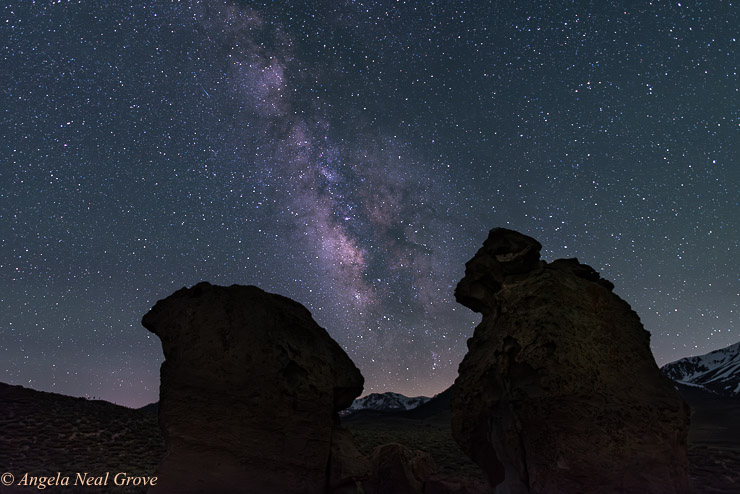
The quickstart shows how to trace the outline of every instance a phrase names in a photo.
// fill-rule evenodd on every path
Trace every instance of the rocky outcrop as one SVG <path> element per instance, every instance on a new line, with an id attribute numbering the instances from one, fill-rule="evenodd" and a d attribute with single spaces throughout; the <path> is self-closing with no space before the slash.
<path id="1" fill-rule="evenodd" d="M 398 443 L 389 443 L 375 447 L 370 456 L 372 476 L 363 484 L 363 493 L 368 494 L 420 494 L 424 493 L 424 482 L 437 472 L 438 468 L 432 457 L 427 453 L 417 450 L 412 450 Z"/>
<path id="2" fill-rule="evenodd" d="M 161 371 L 159 419 L 168 450 L 158 470 L 159 481 L 150 493 L 234 492 L 312 493 L 350 492 L 356 481 L 368 475 L 369 463 L 355 448 L 350 435 L 338 426 L 338 411 L 348 407 L 363 389 L 363 377 L 341 347 L 314 321 L 306 308 L 290 299 L 250 286 L 223 287 L 202 283 L 191 288 L 180 290 L 155 305 L 141 323 L 161 339 L 165 358 Z"/>
<path id="3" fill-rule="evenodd" d="M 612 291 L 613 285 L 600 277 L 596 271 L 572 258 L 546 263 L 539 258 L 540 243 L 511 229 L 493 229 L 481 249 L 466 265 L 466 274 L 454 293 L 458 301 L 484 316 L 468 343 L 469 351 L 460 365 L 452 403 L 453 435 L 468 455 L 482 467 L 490 483 L 499 493 L 622 493 L 657 494 L 690 492 L 687 469 L 688 410 L 674 389 L 671 382 L 660 373 L 649 347 L 649 333 L 644 330 L 636 313 Z"/>

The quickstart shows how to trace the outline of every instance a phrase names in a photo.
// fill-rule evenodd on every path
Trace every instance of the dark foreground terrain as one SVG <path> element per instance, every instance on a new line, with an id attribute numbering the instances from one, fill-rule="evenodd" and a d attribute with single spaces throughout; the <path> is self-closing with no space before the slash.
<path id="1" fill-rule="evenodd" d="M 32 476 L 55 476 L 57 472 L 74 477 L 77 472 L 100 476 L 108 472 L 112 475 L 122 472 L 132 475 L 152 475 L 165 452 L 164 443 L 159 430 L 156 414 L 130 409 L 107 402 L 76 398 L 0 383 L 0 475 L 9 472 L 19 481 L 25 472 Z M 65 492 L 74 493 L 113 492 L 126 493 L 145 492 L 146 488 L 124 487 L 113 488 L 111 480 L 105 489 L 85 486 L 51 487 L 41 490 L 36 487 L 25 489 L 0 486 L 0 492 Z"/>
<path id="2" fill-rule="evenodd" d="M 153 476 L 164 453 L 164 445 L 158 428 L 156 414 L 146 410 L 134 410 L 101 401 L 94 401 L 41 392 L 0 383 L 0 474 L 8 472 L 19 478 L 25 473 L 36 476 L 73 475 L 77 472 L 88 472 L 94 476 L 124 472 L 132 476 Z M 352 431 L 358 445 L 365 454 L 382 443 L 398 442 L 433 455 L 443 475 L 482 479 L 481 470 L 460 451 L 451 435 L 449 427 L 449 390 L 425 405 L 407 412 L 389 413 L 361 411 L 343 419 L 343 424 Z M 680 392 L 692 409 L 689 452 L 691 473 L 696 493 L 739 493 L 740 487 L 740 399 L 719 398 L 697 388 L 680 386 Z M 83 487 L 48 487 L 42 492 L 113 492 L 128 493 L 145 492 L 147 488 L 113 487 L 110 480 L 107 488 Z M 11 489 L 0 485 L 0 492 L 39 492 L 39 488 Z"/>
<path id="3" fill-rule="evenodd" d="M 450 426 L 451 414 L 449 410 L 452 387 L 418 408 L 409 411 L 393 412 L 382 412 L 370 410 L 359 411 L 342 419 L 342 424 L 351 431 L 361 452 L 368 455 L 375 446 L 391 442 L 399 442 L 413 449 L 418 449 L 432 454 L 440 469 L 441 476 L 470 478 L 484 482 L 483 471 L 462 452 L 452 436 Z"/>
<path id="4" fill-rule="evenodd" d="M 723 398 L 705 391 L 700 388 L 682 385 L 678 385 L 678 389 L 684 400 L 692 409 L 689 437 L 689 451 L 690 473 L 696 493 L 740 493 L 740 398 Z"/>

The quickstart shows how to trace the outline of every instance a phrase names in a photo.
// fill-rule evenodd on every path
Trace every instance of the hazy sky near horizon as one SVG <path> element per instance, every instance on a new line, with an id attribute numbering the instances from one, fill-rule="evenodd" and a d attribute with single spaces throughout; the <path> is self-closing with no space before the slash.
<path id="1" fill-rule="evenodd" d="M 0 6 L 0 340 L 0 381 L 68 394 L 94 396 L 136 407 L 157 400 L 161 342 L 140 325 L 140 319 L 157 300 L 202 280 L 218 284 L 252 284 L 302 302 L 357 363 L 366 379 L 365 392 L 397 391 L 409 395 L 432 395 L 450 386 L 479 316 L 454 302 L 453 289 L 492 227 L 503 226 L 531 235 L 543 243 L 543 258 L 576 257 L 598 270 L 635 309 L 652 335 L 652 348 L 659 364 L 740 341 L 738 264 L 740 167 L 738 161 L 737 6 L 728 1 L 564 2 L 405 1 L 259 2 L 210 1 L 34 2 L 12 0 Z"/>

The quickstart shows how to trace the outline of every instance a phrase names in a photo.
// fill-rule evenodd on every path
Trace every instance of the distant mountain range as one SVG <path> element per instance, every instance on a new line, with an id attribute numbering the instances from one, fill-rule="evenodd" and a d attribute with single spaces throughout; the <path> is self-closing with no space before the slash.
<path id="1" fill-rule="evenodd" d="M 733 345 L 699 356 L 687 357 L 665 365 L 661 369 L 662 373 L 673 380 L 686 385 L 700 387 L 721 396 L 732 397 L 740 397 L 740 342 Z"/>
<path id="2" fill-rule="evenodd" d="M 386 392 L 384 393 L 373 393 L 361 398 L 354 400 L 350 407 L 340 412 L 340 415 L 345 416 L 363 410 L 369 410 L 383 412 L 391 412 L 412 410 L 428 402 L 431 398 L 422 396 L 414 397 L 410 397 L 394 392 Z M 156 414 L 158 411 L 158 402 L 154 402 L 139 409 L 139 410 Z"/>
<path id="3" fill-rule="evenodd" d="M 138 410 L 150 413 L 158 414 L 158 410 L 159 402 L 154 402 L 149 404 L 142 407 L 138 408 Z"/>
<path id="4" fill-rule="evenodd" d="M 698 387 L 719 396 L 740 398 L 740 342 L 703 355 L 683 358 L 663 366 L 660 371 L 669 378 L 686 386 Z M 434 403 L 435 415 L 440 408 L 447 415 L 452 391 L 452 387 L 432 398 L 423 396 L 409 397 L 395 392 L 373 393 L 355 400 L 350 407 L 340 412 L 340 415 L 345 416 L 361 411 L 392 412 L 410 411 L 418 408 L 420 412 L 429 408 L 421 406 L 431 401 L 430 406 Z M 140 409 L 144 411 L 157 413 L 158 403 L 152 403 Z"/>
<path id="5" fill-rule="evenodd" d="M 359 399 L 355 399 L 351 406 L 342 412 L 342 416 L 362 410 L 389 411 L 402 411 L 414 409 L 428 402 L 431 398 L 422 396 L 414 397 L 410 397 L 394 392 L 387 392 L 383 393 L 373 393 Z"/>

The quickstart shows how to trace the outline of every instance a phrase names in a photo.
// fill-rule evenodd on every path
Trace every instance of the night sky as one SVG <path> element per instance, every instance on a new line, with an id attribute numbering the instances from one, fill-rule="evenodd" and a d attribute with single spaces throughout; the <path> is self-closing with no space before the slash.
<path id="1" fill-rule="evenodd" d="M 253 284 L 302 302 L 348 353 L 366 377 L 365 392 L 397 391 L 409 395 L 432 395 L 450 386 L 480 316 L 455 303 L 452 291 L 491 227 L 506 226 L 537 238 L 543 245 L 543 258 L 577 257 L 617 284 L 615 291 L 632 305 L 652 335 L 652 348 L 659 364 L 740 341 L 738 261 L 740 183 L 736 36 L 740 17 L 731 1 L 576 2 L 392 1 L 257 2 L 7 1 L 0 8 L 0 381 L 78 396 L 93 396 L 135 407 L 157 400 L 162 351 L 159 340 L 139 324 L 154 302 L 196 282 Z"/>

